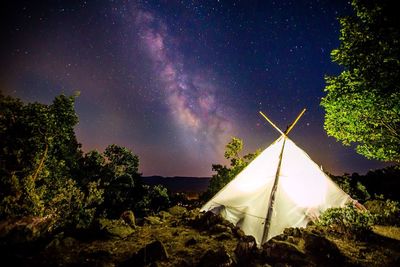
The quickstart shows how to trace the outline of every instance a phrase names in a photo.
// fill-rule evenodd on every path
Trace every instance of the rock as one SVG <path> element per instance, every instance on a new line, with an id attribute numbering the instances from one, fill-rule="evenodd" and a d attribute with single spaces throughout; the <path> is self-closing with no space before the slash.
<path id="1" fill-rule="evenodd" d="M 312 233 L 304 232 L 303 237 L 305 243 L 304 246 L 305 251 L 318 265 L 331 266 L 337 266 L 344 262 L 344 256 L 340 252 L 337 246 L 326 238 L 322 236 L 318 235 Z"/>
<path id="2" fill-rule="evenodd" d="M 180 217 L 184 215 L 187 211 L 187 209 L 183 207 L 179 206 L 174 206 L 170 208 L 169 207 L 168 212 L 171 214 L 175 216 L 179 216 Z"/>
<path id="3" fill-rule="evenodd" d="M 134 229 L 133 229 L 121 219 L 119 220 L 111 220 L 103 218 L 97 220 L 96 226 L 101 234 L 109 238 L 125 238 L 130 235 L 134 232 Z"/>
<path id="4" fill-rule="evenodd" d="M 224 221 L 223 217 L 219 215 L 217 215 L 210 211 L 207 211 L 207 212 L 198 216 L 191 222 L 192 226 L 198 229 L 203 230 L 210 230 L 211 227 L 218 224 L 225 229 L 227 228 L 226 226 L 222 225 Z"/>
<path id="5" fill-rule="evenodd" d="M 188 220 L 193 220 L 199 216 L 200 214 L 200 210 L 199 208 L 195 208 L 195 209 L 190 210 L 189 209 L 185 215 Z"/>
<path id="6" fill-rule="evenodd" d="M 203 255 L 200 261 L 198 266 L 203 267 L 228 266 L 230 266 L 234 263 L 231 257 L 226 250 L 225 247 L 220 247 L 217 251 L 209 250 Z"/>
<path id="7" fill-rule="evenodd" d="M 293 228 L 291 227 L 289 228 L 285 228 L 283 232 L 284 235 L 296 237 L 301 237 L 301 229 L 297 228 Z"/>
<path id="8" fill-rule="evenodd" d="M 168 212 L 166 211 L 161 211 L 158 213 L 158 217 L 163 220 L 167 220 L 173 216 Z"/>
<path id="9" fill-rule="evenodd" d="M 242 238 L 246 236 L 246 235 L 242 229 L 238 227 L 234 227 L 232 231 L 237 238 Z"/>
<path id="10" fill-rule="evenodd" d="M 252 236 L 245 236 L 241 238 L 236 247 L 234 252 L 237 259 L 239 265 L 244 265 L 242 266 L 248 265 L 255 258 L 255 254 L 257 254 L 258 250 L 256 241 L 254 237 Z"/>
<path id="11" fill-rule="evenodd" d="M 225 232 L 232 233 L 232 230 L 226 226 L 221 224 L 218 224 L 211 226 L 209 229 L 210 232 L 213 233 L 221 233 Z"/>
<path id="12" fill-rule="evenodd" d="M 150 225 L 161 225 L 163 223 L 160 219 L 159 217 L 153 216 L 148 216 L 144 218 L 144 223 Z"/>
<path id="13" fill-rule="evenodd" d="M 232 234 L 225 232 L 218 234 L 215 238 L 219 241 L 221 241 L 231 239 L 233 238 Z"/>
<path id="14" fill-rule="evenodd" d="M 307 265 L 314 266 L 309 261 L 305 254 L 295 245 L 285 241 L 278 240 L 274 238 L 262 245 L 262 258 L 265 260 L 271 261 L 275 263 L 274 266 L 279 263 L 288 264 L 296 266 L 303 266 Z"/>
<path id="15" fill-rule="evenodd" d="M 142 248 L 129 259 L 122 263 L 121 265 L 122 267 L 135 266 L 145 266 L 151 263 L 155 263 L 156 261 L 168 259 L 168 254 L 163 243 L 161 241 L 157 240 L 153 242 L 148 244 L 144 247 Z"/>
<path id="16" fill-rule="evenodd" d="M 133 212 L 129 210 L 127 210 L 121 214 L 121 219 L 128 225 L 132 228 L 134 228 L 136 227 L 136 223 L 135 216 Z"/>
<path id="17" fill-rule="evenodd" d="M 192 237 L 186 241 L 185 244 L 186 247 L 191 246 L 197 244 L 197 240 L 193 237 Z"/>

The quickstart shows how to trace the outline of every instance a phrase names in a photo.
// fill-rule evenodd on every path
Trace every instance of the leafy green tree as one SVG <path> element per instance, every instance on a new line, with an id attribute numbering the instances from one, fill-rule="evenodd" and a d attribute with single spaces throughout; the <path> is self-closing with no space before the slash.
<path id="1" fill-rule="evenodd" d="M 87 153 L 80 159 L 78 175 L 81 186 L 85 186 L 89 183 L 94 182 L 98 182 L 100 186 L 104 191 L 104 201 L 102 205 L 99 209 L 100 212 L 109 217 L 119 217 L 121 213 L 127 210 L 139 211 L 146 210 L 151 210 L 152 195 L 150 193 L 153 189 L 143 185 L 139 171 L 139 157 L 127 148 L 113 144 L 107 147 L 102 154 L 96 151 L 91 151 Z"/>
<path id="2" fill-rule="evenodd" d="M 340 18 L 340 47 L 331 52 L 332 60 L 344 68 L 343 72 L 339 75 L 326 77 L 326 96 L 322 99 L 321 104 L 326 110 L 324 128 L 329 135 L 334 137 L 345 145 L 355 144 L 357 152 L 367 157 L 385 161 L 400 162 L 400 29 L 398 21 L 397 2 L 392 0 L 372 1 L 353 0 L 352 5 L 356 15 Z"/>
<path id="3" fill-rule="evenodd" d="M 104 152 L 104 156 L 106 159 L 104 168 L 106 175 L 102 177 L 101 182 L 105 189 L 105 208 L 108 215 L 113 217 L 118 216 L 124 211 L 128 209 L 134 209 L 135 204 L 138 202 L 143 195 L 143 187 L 140 178 L 141 174 L 138 172 L 139 160 L 138 156 L 133 154 L 129 149 L 112 144 L 107 147 Z"/>
<path id="4" fill-rule="evenodd" d="M 81 157 L 81 151 L 74 132 L 74 127 L 79 121 L 74 109 L 75 96 L 69 97 L 62 95 L 55 98 L 52 104 L 48 105 L 37 103 L 23 103 L 18 99 L 0 94 L 0 208 L 0 219 L 15 218 L 26 216 L 50 216 L 54 221 L 54 226 L 59 227 L 70 225 L 86 225 L 92 218 L 96 207 L 102 200 L 103 192 L 96 183 L 89 183 L 81 189 L 77 184 L 75 180 L 71 179 L 73 173 L 77 171 Z"/>
<path id="5" fill-rule="evenodd" d="M 230 161 L 230 166 L 223 165 L 219 164 L 212 164 L 212 170 L 217 173 L 212 176 L 208 189 L 202 197 L 204 199 L 209 199 L 219 191 L 245 168 L 253 159 L 259 155 L 260 151 L 258 150 L 254 153 L 250 153 L 242 157 L 240 154 L 243 148 L 243 142 L 240 138 L 233 137 L 231 141 L 226 145 L 226 149 L 224 155 L 225 158 Z"/>

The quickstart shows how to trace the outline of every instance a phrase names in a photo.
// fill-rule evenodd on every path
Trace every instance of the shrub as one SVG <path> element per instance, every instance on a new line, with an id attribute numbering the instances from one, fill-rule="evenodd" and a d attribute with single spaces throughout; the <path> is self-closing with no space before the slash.
<path id="1" fill-rule="evenodd" d="M 376 200 L 371 200 L 366 202 L 364 205 L 374 216 L 374 222 L 375 224 L 386 225 L 400 225 L 400 204 L 399 202 L 388 199 L 385 200 L 381 199 L 374 199 Z"/>
<path id="2" fill-rule="evenodd" d="M 343 234 L 348 238 L 358 238 L 362 237 L 367 233 L 371 231 L 371 227 L 373 223 L 373 217 L 370 212 L 357 210 L 351 203 L 342 208 L 332 208 L 328 209 L 320 215 L 319 219 L 316 223 L 317 226 L 328 227 L 336 232 Z"/>
<path id="3" fill-rule="evenodd" d="M 171 201 L 170 201 L 167 189 L 161 185 L 150 186 L 148 185 L 143 185 L 143 191 L 142 195 L 141 200 L 137 202 L 135 206 L 135 210 L 141 215 L 146 215 L 150 213 L 154 213 L 159 211 L 168 209 L 170 207 Z"/>

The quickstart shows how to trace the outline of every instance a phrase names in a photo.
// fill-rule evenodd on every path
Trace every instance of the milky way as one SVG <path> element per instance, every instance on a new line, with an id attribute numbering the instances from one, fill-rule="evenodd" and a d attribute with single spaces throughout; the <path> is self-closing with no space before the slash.
<path id="1" fill-rule="evenodd" d="M 168 27 L 151 13 L 140 10 L 134 10 L 135 22 L 138 29 L 137 35 L 141 42 L 143 50 L 147 53 L 153 64 L 154 72 L 157 75 L 160 82 L 160 87 L 166 99 L 166 103 L 173 118 L 175 123 L 182 131 L 182 136 L 187 139 L 186 145 L 202 149 L 190 150 L 195 153 L 221 153 L 223 147 L 231 133 L 232 126 L 230 121 L 224 113 L 224 104 L 219 102 L 216 96 L 216 90 L 219 90 L 210 81 L 210 77 L 205 76 L 203 70 L 198 70 L 194 73 L 188 72 L 184 63 L 180 60 L 183 55 L 179 51 L 179 43 L 175 42 L 171 42 L 172 37 L 168 34 Z"/>

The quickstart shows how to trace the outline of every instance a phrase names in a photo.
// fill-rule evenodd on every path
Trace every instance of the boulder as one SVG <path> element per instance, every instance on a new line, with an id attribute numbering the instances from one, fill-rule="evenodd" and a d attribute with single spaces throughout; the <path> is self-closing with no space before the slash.
<path id="1" fill-rule="evenodd" d="M 163 223 L 159 217 L 153 216 L 148 216 L 144 218 L 144 224 L 151 225 L 161 225 Z"/>
<path id="2" fill-rule="evenodd" d="M 289 228 L 285 228 L 283 232 L 284 235 L 296 237 L 300 237 L 302 236 L 302 232 L 301 229 L 297 228 L 293 228 L 291 227 Z"/>
<path id="3" fill-rule="evenodd" d="M 157 240 L 156 240 L 142 248 L 130 258 L 121 264 L 122 267 L 135 266 L 146 266 L 151 263 L 155 263 L 156 261 L 168 259 L 168 254 L 163 243 L 161 241 Z"/>
<path id="4" fill-rule="evenodd" d="M 225 247 L 220 247 L 217 251 L 209 250 L 205 252 L 200 261 L 198 266 L 203 267 L 228 266 L 232 266 L 233 265 L 233 261 L 231 256 L 227 252 Z"/>
<path id="5" fill-rule="evenodd" d="M 205 213 L 199 214 L 195 219 L 191 221 L 191 225 L 196 228 L 202 230 L 210 230 L 213 226 L 218 225 L 217 227 L 223 227 L 224 229 L 228 228 L 222 223 L 224 223 L 224 219 L 222 216 L 214 214 L 213 212 L 209 211 Z"/>
<path id="6" fill-rule="evenodd" d="M 209 229 L 210 232 L 213 233 L 221 233 L 225 232 L 232 233 L 232 230 L 226 226 L 222 224 L 214 224 L 216 225 L 212 225 Z"/>
<path id="7" fill-rule="evenodd" d="M 258 251 L 257 244 L 255 238 L 252 236 L 243 236 L 239 241 L 234 251 L 238 264 L 244 266 L 249 264 L 255 257 Z"/>
<path id="8" fill-rule="evenodd" d="M 225 232 L 218 234 L 215 238 L 217 239 L 215 240 L 221 241 L 226 240 L 233 239 L 233 235 L 227 232 Z"/>
<path id="9" fill-rule="evenodd" d="M 100 234 L 108 238 L 125 238 L 130 235 L 134 232 L 134 229 L 128 225 L 125 221 L 121 219 L 119 220 L 113 220 L 102 218 L 97 220 L 95 224 L 95 229 L 96 227 Z"/>
<path id="10" fill-rule="evenodd" d="M 246 235 L 242 229 L 238 227 L 234 227 L 233 229 L 232 227 L 232 231 L 234 235 L 238 238 L 242 238 L 246 236 Z"/>
<path id="11" fill-rule="evenodd" d="M 274 238 L 262 245 L 261 257 L 265 260 L 269 262 L 273 262 L 275 267 L 275 264 L 287 264 L 297 266 L 315 266 L 308 259 L 305 254 L 300 248 L 295 245 L 285 241 L 278 240 Z"/>
<path id="12" fill-rule="evenodd" d="M 157 214 L 159 218 L 163 220 L 167 220 L 171 218 L 172 216 L 169 212 L 165 211 L 161 211 Z"/>
<path id="13" fill-rule="evenodd" d="M 183 207 L 179 206 L 174 206 L 170 208 L 169 207 L 168 212 L 171 214 L 175 216 L 181 217 L 182 216 L 187 212 L 187 209 Z"/>
<path id="14" fill-rule="evenodd" d="M 136 223 L 135 216 L 133 212 L 129 210 L 127 210 L 121 214 L 121 219 L 128 225 L 132 228 L 134 228 L 136 227 Z"/>
<path id="15" fill-rule="evenodd" d="M 306 254 L 310 256 L 314 262 L 315 262 L 319 265 L 330 266 L 337 266 L 344 262 L 344 256 L 340 252 L 339 248 L 335 244 L 324 237 L 313 233 L 303 232 L 304 247 Z"/>

